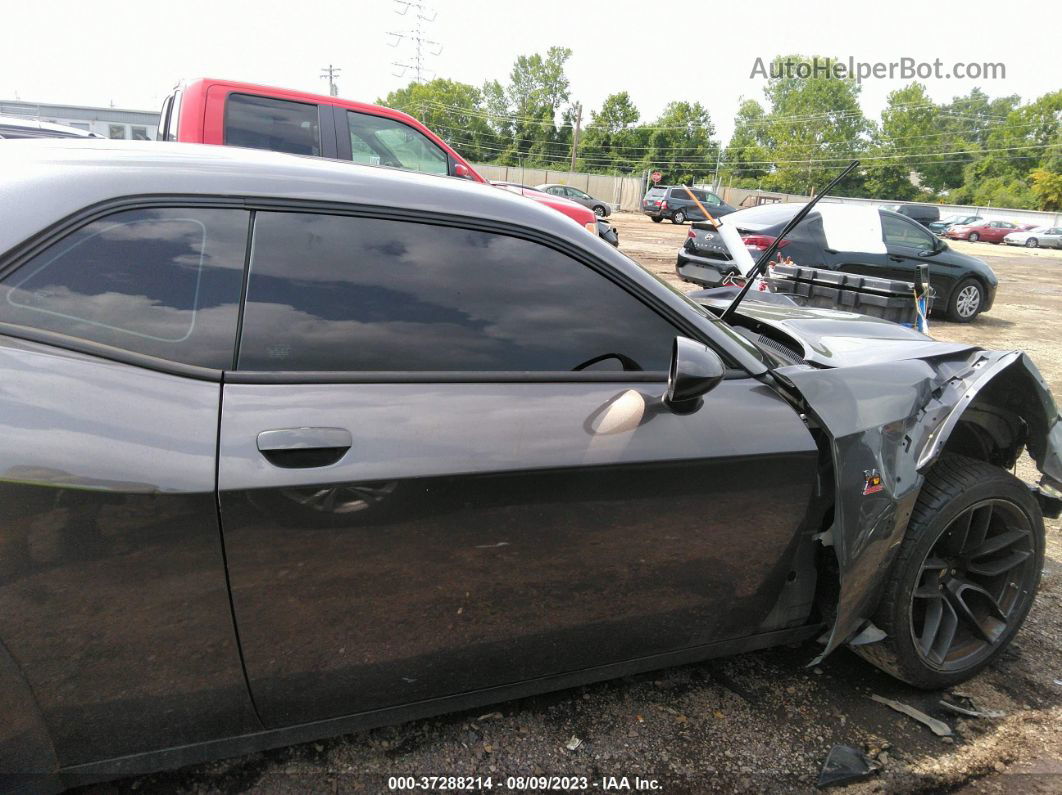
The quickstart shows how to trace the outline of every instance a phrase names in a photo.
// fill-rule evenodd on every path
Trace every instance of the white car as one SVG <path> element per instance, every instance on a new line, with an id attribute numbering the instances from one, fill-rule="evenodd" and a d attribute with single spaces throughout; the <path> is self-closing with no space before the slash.
<path id="1" fill-rule="evenodd" d="M 1041 226 L 1030 230 L 1013 232 L 1006 235 L 1003 240 L 1003 244 L 1024 246 L 1031 248 L 1041 247 L 1052 248 L 1062 248 L 1062 227 L 1053 227 Z"/>

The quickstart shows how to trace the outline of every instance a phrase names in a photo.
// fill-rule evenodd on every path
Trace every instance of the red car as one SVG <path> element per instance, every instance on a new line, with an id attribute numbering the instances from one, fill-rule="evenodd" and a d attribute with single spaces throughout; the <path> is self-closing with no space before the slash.
<path id="1" fill-rule="evenodd" d="M 587 207 L 565 198 L 551 195 L 537 189 L 517 183 L 502 181 L 491 181 L 492 185 L 509 191 L 541 203 L 566 215 L 594 234 L 598 234 L 597 218 L 594 212 Z"/>
<path id="2" fill-rule="evenodd" d="M 1008 221 L 980 221 L 975 225 L 958 225 L 950 227 L 945 233 L 945 237 L 958 240 L 967 240 L 971 242 L 984 241 L 999 244 L 1006 235 L 1019 230 L 1019 226 Z"/>
<path id="3" fill-rule="evenodd" d="M 455 176 L 486 183 L 473 167 L 428 128 L 409 115 L 390 108 L 297 91 L 223 80 L 203 78 L 179 85 L 164 101 L 160 117 L 159 140 L 231 145 L 348 160 L 367 165 L 388 166 L 435 174 Z"/>
<path id="4" fill-rule="evenodd" d="M 164 101 L 160 117 L 159 140 L 239 146 L 346 160 L 366 165 L 387 166 L 433 174 L 454 176 L 488 184 L 480 174 L 443 140 L 413 117 L 391 108 L 298 91 L 223 80 L 201 78 L 178 86 Z M 593 234 L 599 234 L 594 212 L 570 201 L 529 189 L 526 195 L 570 217 Z"/>

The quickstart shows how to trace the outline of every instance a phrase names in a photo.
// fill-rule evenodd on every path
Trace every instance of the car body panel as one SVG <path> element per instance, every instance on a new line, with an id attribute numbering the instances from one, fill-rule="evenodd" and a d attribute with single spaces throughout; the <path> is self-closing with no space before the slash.
<path id="1" fill-rule="evenodd" d="M 1000 243 L 1006 235 L 1020 230 L 1018 225 L 1005 221 L 982 221 L 975 224 L 965 225 L 954 225 L 948 228 L 944 236 L 950 239 L 969 240 L 972 234 L 976 234 L 978 239 L 983 242 Z"/>
<path id="2" fill-rule="evenodd" d="M 221 385 L 164 374 L 0 336 L 0 422 L 4 453 L 0 494 L 0 640 L 18 663 L 35 697 L 61 763 L 67 765 L 259 729 L 247 692 L 232 624 L 215 497 L 216 428 Z"/>
<path id="3" fill-rule="evenodd" d="M 1035 239 L 1037 247 L 1049 248 L 1062 248 L 1062 227 L 1054 226 L 1044 226 L 1025 231 L 1012 232 L 1003 237 L 1003 243 L 1009 245 L 1028 246 L 1030 240 Z"/>
<path id="4" fill-rule="evenodd" d="M 556 196 L 521 184 L 504 181 L 491 181 L 491 185 L 537 202 L 558 212 L 570 218 L 585 229 L 591 223 L 597 230 L 597 218 L 593 211 L 581 204 L 563 197 Z"/>
<path id="5" fill-rule="evenodd" d="M 887 324 L 825 311 L 773 313 L 743 303 L 737 321 L 767 326 L 804 348 L 808 364 L 769 369 L 770 357 L 707 310 L 667 287 L 597 236 L 578 233 L 551 208 L 466 181 L 246 149 L 155 142 L 15 142 L 0 146 L 0 275 L 115 207 L 197 205 L 338 213 L 513 234 L 563 252 L 631 292 L 685 335 L 715 348 L 730 370 L 689 414 L 665 406 L 663 373 L 473 374 L 410 378 L 372 374 L 225 372 L 191 368 L 22 327 L 0 326 L 0 443 L 4 464 L 0 520 L 0 681 L 26 732 L 0 735 L 0 760 L 15 753 L 33 770 L 58 763 L 69 782 L 187 762 L 215 753 L 238 753 L 696 659 L 805 637 L 821 628 L 810 601 L 790 601 L 789 574 L 802 589 L 816 578 L 812 537 L 821 530 L 830 478 L 838 501 L 832 536 L 840 565 L 841 595 L 828 652 L 866 622 L 924 473 L 953 430 L 984 406 L 1013 413 L 1025 444 L 1051 487 L 1062 487 L 1062 428 L 1052 396 L 1026 356 L 939 343 Z M 346 430 L 352 447 L 334 462 L 310 469 L 276 466 L 259 451 L 259 433 L 308 427 Z M 871 495 L 861 489 L 868 467 L 879 469 L 885 488 Z"/>
<path id="6" fill-rule="evenodd" d="M 642 212 L 653 218 L 670 218 L 680 209 L 688 221 L 707 221 L 697 204 L 681 186 L 664 186 L 660 185 L 651 187 L 642 199 Z M 716 218 L 735 212 L 735 208 L 723 201 L 714 193 L 693 187 L 694 194 L 700 193 L 703 197 L 698 199 L 706 210 Z"/>
<path id="7" fill-rule="evenodd" d="M 542 184 L 534 187 L 536 189 L 550 195 L 576 202 L 598 214 L 596 208 L 602 208 L 599 217 L 608 217 L 612 211 L 611 205 L 607 202 L 597 199 L 585 192 L 571 186 L 553 183 Z"/>
<path id="8" fill-rule="evenodd" d="M 508 684 L 742 636 L 763 623 L 777 600 L 814 480 L 817 446 L 795 412 L 755 379 L 725 380 L 693 414 L 677 415 L 661 405 L 664 383 L 226 385 L 220 447 L 220 500 L 235 611 L 254 700 L 267 727 L 281 726 Z M 333 466 L 287 470 L 270 464 L 254 445 L 261 430 L 299 425 L 349 428 L 355 436 L 350 453 Z"/>
<path id="9" fill-rule="evenodd" d="M 836 512 L 831 538 L 839 564 L 841 588 L 835 621 L 821 659 L 858 632 L 872 616 L 881 588 L 903 536 L 926 473 L 943 448 L 958 416 L 980 393 L 996 392 L 986 405 L 997 410 L 1013 410 L 1029 424 L 1027 448 L 1054 491 L 1062 484 L 1062 419 L 1043 379 L 1026 355 L 1019 352 L 949 350 L 946 346 L 940 356 L 929 356 L 836 369 L 787 368 L 778 375 L 792 384 L 830 435 L 835 464 Z M 874 474 L 880 476 L 883 489 L 873 492 L 867 485 Z"/>
<path id="10" fill-rule="evenodd" d="M 171 102 L 177 91 L 181 92 L 177 116 L 171 121 L 163 117 L 159 140 L 224 145 L 226 103 L 232 93 L 316 105 L 320 110 L 320 132 L 322 140 L 323 156 L 350 159 L 349 141 L 345 152 L 336 139 L 342 134 L 348 134 L 343 116 L 329 112 L 333 108 L 396 121 L 420 133 L 441 149 L 450 159 L 450 175 L 456 175 L 455 165 L 460 164 L 467 172 L 467 178 L 482 183 L 487 182 L 469 163 L 440 137 L 412 116 L 392 108 L 306 92 L 229 80 L 198 78 L 179 85 L 167 102 Z"/>
<path id="11" fill-rule="evenodd" d="M 925 244 L 937 246 L 935 250 L 908 245 L 885 236 L 883 251 L 836 250 L 830 247 L 823 230 L 821 214 L 832 211 L 833 205 L 821 205 L 789 235 L 788 241 L 779 253 L 802 266 L 835 270 L 902 281 L 914 282 L 919 264 L 925 263 L 930 266 L 930 282 L 936 292 L 934 307 L 946 308 L 953 290 L 964 279 L 974 277 L 981 283 L 984 294 L 983 312 L 989 310 L 993 304 L 998 280 L 989 266 L 980 260 L 949 248 L 914 221 L 886 210 L 878 211 L 883 221 L 892 220 L 915 230 L 925 238 Z M 681 278 L 710 287 L 718 286 L 718 277 L 738 271 L 719 235 L 704 224 L 695 224 L 677 258 L 676 271 Z M 752 211 L 740 211 L 731 218 L 743 235 L 750 234 L 776 236 L 787 219 L 799 209 L 799 205 L 786 205 L 773 212 L 791 215 L 780 220 L 771 217 L 770 222 L 757 222 Z"/>

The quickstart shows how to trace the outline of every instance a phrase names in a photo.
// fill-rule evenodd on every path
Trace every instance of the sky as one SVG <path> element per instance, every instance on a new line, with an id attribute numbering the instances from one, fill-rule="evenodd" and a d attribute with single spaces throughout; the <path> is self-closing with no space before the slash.
<path id="1" fill-rule="evenodd" d="M 589 112 L 611 93 L 628 90 L 644 121 L 653 120 L 671 100 L 699 101 L 708 108 L 722 141 L 728 140 L 741 98 L 763 99 L 764 78 L 751 76 L 758 57 L 767 63 L 778 54 L 817 54 L 865 62 L 942 61 L 946 72 L 955 62 L 1004 63 L 1006 79 L 925 79 L 932 99 L 944 102 L 977 86 L 993 97 L 1017 93 L 1027 100 L 1062 87 L 1057 16 L 1048 3 L 1023 0 L 937 4 L 899 0 L 874 4 L 781 0 L 668 3 L 621 0 L 538 0 L 518 3 L 501 0 L 429 0 L 435 21 L 424 24 L 424 35 L 439 42 L 443 50 L 425 61 L 435 75 L 478 85 L 488 79 L 506 80 L 515 57 L 560 45 L 574 50 L 567 67 L 572 97 Z M 392 47 L 389 32 L 410 29 L 415 11 L 398 14 L 406 3 L 393 0 L 286 0 L 191 0 L 162 4 L 108 0 L 54 0 L 42 3 L 4 1 L 0 7 L 4 33 L 0 56 L 0 99 L 155 110 L 177 80 L 208 76 L 328 93 L 320 71 L 330 63 L 340 68 L 339 96 L 371 102 L 408 83 L 413 75 L 391 65 L 412 58 L 411 45 Z M 864 81 L 860 100 L 867 116 L 877 118 L 889 92 L 910 82 L 897 77 Z"/>

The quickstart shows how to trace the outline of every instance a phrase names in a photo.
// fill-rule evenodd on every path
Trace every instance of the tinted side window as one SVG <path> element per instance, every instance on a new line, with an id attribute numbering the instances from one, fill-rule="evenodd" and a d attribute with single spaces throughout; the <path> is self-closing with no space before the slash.
<path id="1" fill-rule="evenodd" d="M 675 330 L 663 318 L 594 270 L 552 249 L 514 237 L 426 224 L 322 215 L 260 212 L 257 216 L 238 368 L 253 370 L 356 371 L 570 371 L 598 357 L 614 355 L 591 367 L 610 370 L 633 369 L 666 370 Z"/>
<path id="2" fill-rule="evenodd" d="M 715 194 L 710 192 L 706 192 L 705 195 L 706 199 L 706 203 L 717 206 L 722 204 L 722 200 Z"/>
<path id="3" fill-rule="evenodd" d="M 321 155 L 318 109 L 317 105 L 234 93 L 227 98 L 225 115 L 224 144 L 306 155 Z"/>
<path id="4" fill-rule="evenodd" d="M 926 231 L 910 222 L 883 214 L 882 223 L 886 244 L 901 246 L 906 248 L 920 250 L 932 248 L 935 243 L 934 238 Z"/>
<path id="5" fill-rule="evenodd" d="M 353 162 L 369 165 L 381 165 L 440 175 L 448 174 L 448 160 L 445 152 L 423 134 L 403 123 L 387 118 L 347 111 Z"/>
<path id="6" fill-rule="evenodd" d="M 224 369 L 232 366 L 249 216 L 242 210 L 167 208 L 123 211 L 88 224 L 18 268 L 0 283 L 0 321 L 52 331 L 178 362 Z"/>

